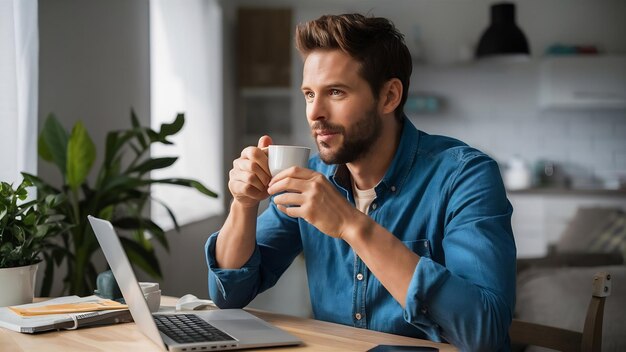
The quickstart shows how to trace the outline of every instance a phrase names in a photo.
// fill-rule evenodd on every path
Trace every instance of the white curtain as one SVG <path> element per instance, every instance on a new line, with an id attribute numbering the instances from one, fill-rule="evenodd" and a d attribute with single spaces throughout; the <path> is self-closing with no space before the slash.
<path id="1" fill-rule="evenodd" d="M 24 171 L 35 174 L 37 163 L 36 141 L 37 127 L 38 77 L 38 29 L 37 0 L 0 0 L 0 181 L 16 183 L 21 181 L 20 171 Z"/>
<path id="2" fill-rule="evenodd" d="M 198 179 L 213 191 L 222 193 L 223 185 L 222 159 L 223 155 L 222 125 L 223 105 L 222 82 L 222 11 L 217 0 L 150 0 L 150 54 L 151 76 L 151 126 L 157 130 L 163 122 L 172 122 L 178 112 L 185 113 L 185 127 L 173 138 L 174 146 L 156 146 L 151 149 L 152 156 L 180 156 L 179 160 L 171 167 L 153 172 L 152 178 L 179 177 Z M 163 201 L 171 207 L 180 225 L 200 220 L 223 212 L 222 194 L 219 199 L 209 198 L 194 190 L 176 186 L 159 185 L 152 188 L 154 197 Z M 151 208 L 153 220 L 166 229 L 173 228 L 165 209 L 154 201 Z"/>

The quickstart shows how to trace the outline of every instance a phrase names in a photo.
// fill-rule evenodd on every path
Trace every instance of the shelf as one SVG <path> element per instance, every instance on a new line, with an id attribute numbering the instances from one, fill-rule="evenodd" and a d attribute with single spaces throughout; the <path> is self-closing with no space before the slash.
<path id="1" fill-rule="evenodd" d="M 506 192 L 511 195 L 541 195 L 552 196 L 550 195 L 559 196 L 601 196 L 622 197 L 626 197 L 626 189 L 579 189 L 557 188 L 529 188 L 529 189 L 509 191 Z"/>

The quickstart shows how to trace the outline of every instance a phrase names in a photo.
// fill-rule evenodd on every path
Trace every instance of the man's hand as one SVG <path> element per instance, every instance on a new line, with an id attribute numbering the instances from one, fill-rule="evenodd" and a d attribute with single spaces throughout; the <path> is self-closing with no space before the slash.
<path id="1" fill-rule="evenodd" d="M 330 236 L 342 239 L 351 224 L 351 220 L 356 220 L 364 215 L 351 205 L 330 183 L 324 175 L 306 168 L 292 167 L 279 173 L 271 180 L 267 192 L 271 195 L 275 195 L 274 202 L 280 211 L 292 217 L 299 217 L 316 227 L 320 231 Z"/>
<path id="2" fill-rule="evenodd" d="M 268 136 L 264 136 L 259 139 L 258 147 L 248 147 L 243 150 L 240 157 L 233 161 L 233 167 L 229 173 L 229 180 L 228 187 L 236 202 L 247 208 L 257 206 L 260 202 L 268 197 L 267 187 L 271 179 L 268 163 L 267 152 L 266 147 L 272 144 L 272 139 Z"/>

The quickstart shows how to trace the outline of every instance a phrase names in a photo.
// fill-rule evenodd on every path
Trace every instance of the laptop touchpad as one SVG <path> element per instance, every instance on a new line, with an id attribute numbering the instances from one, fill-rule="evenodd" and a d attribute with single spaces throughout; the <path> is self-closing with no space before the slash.
<path id="1" fill-rule="evenodd" d="M 229 332 L 232 331 L 248 331 L 269 330 L 273 330 L 273 328 L 264 324 L 261 322 L 254 319 L 243 319 L 241 320 L 211 320 L 210 323 L 216 327 Z"/>

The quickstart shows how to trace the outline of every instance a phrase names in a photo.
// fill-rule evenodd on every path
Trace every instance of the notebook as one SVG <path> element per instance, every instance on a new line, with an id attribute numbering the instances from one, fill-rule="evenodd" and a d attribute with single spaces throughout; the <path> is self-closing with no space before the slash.
<path id="1" fill-rule="evenodd" d="M 134 320 L 140 331 L 162 349 L 166 349 L 170 351 L 209 351 L 278 346 L 297 345 L 302 344 L 301 340 L 245 311 L 240 309 L 229 309 L 202 311 L 193 311 L 193 313 L 167 312 L 150 313 L 149 309 L 129 261 L 123 249 L 120 241 L 112 225 L 109 221 L 88 216 L 89 220 L 107 261 L 119 286 L 126 303 Z"/>
<path id="2" fill-rule="evenodd" d="M 0 307 L 0 327 L 14 331 L 24 333 L 36 333 L 57 330 L 66 329 L 70 330 L 78 328 L 90 326 L 105 325 L 133 321 L 128 310 L 129 309 L 93 311 L 70 313 L 38 315 L 30 316 L 22 316 L 13 311 L 8 307 Z M 15 307 L 22 308 L 33 308 L 42 307 L 59 304 L 80 304 L 100 301 L 101 297 L 93 296 L 84 297 L 74 296 L 66 296 L 48 300 L 41 302 L 22 305 Z"/>

